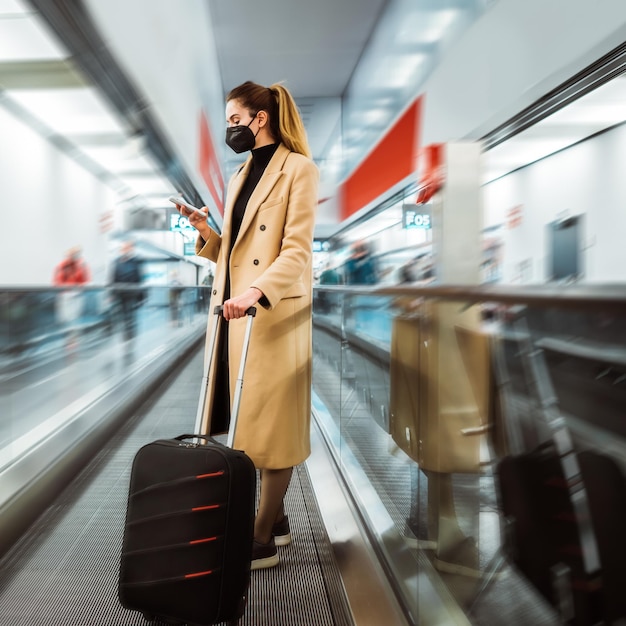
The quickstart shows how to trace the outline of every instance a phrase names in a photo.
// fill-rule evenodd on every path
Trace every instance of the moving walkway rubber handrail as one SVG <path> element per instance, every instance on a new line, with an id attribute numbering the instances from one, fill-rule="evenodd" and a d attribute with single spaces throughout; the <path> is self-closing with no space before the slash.
<path id="1" fill-rule="evenodd" d="M 536 305 L 544 307 L 553 307 L 583 309 L 602 307 L 602 311 L 617 309 L 626 309 L 626 284 L 566 285 L 554 285 L 544 284 L 520 286 L 490 285 L 385 285 L 363 286 L 327 285 L 315 285 L 316 290 L 352 295 L 386 296 L 397 297 L 426 298 L 469 303 L 495 303 L 511 305 Z"/>

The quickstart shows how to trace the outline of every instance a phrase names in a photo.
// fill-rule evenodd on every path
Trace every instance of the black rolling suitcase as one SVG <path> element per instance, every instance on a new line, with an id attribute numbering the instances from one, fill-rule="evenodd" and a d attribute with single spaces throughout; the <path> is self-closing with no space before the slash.
<path id="1" fill-rule="evenodd" d="M 256 309 L 248 310 L 248 320 L 227 445 L 198 434 L 182 435 L 173 439 L 157 440 L 142 447 L 135 456 L 132 468 L 121 560 L 118 593 L 121 604 L 126 608 L 142 612 L 146 618 L 181 624 L 206 625 L 222 622 L 236 623 L 244 612 L 249 586 L 256 488 L 256 472 L 252 460 L 243 453 L 232 448 L 252 322 Z M 196 422 L 196 432 L 201 434 L 203 409 L 207 398 L 208 373 L 204 373 Z M 222 307 L 216 307 L 209 354 L 214 354 Z"/>
<path id="2" fill-rule="evenodd" d="M 510 559 L 525 576 L 557 610 L 563 622 L 579 626 L 626 623 L 626 479 L 616 461 L 605 454 L 594 450 L 575 450 L 569 430 L 558 410 L 541 350 L 532 345 L 524 328 L 521 333 L 514 333 L 513 352 L 518 359 L 533 403 L 522 408 L 533 413 L 540 422 L 536 433 L 522 432 L 520 420 L 516 417 L 511 400 L 516 401 L 520 411 L 520 398 L 512 398 L 511 383 L 503 358 L 502 345 L 497 352 L 497 372 L 505 396 L 503 420 L 507 428 L 510 453 L 499 461 L 496 472 L 501 510 L 506 521 L 503 546 Z M 527 446 L 535 436 L 535 445 Z"/>

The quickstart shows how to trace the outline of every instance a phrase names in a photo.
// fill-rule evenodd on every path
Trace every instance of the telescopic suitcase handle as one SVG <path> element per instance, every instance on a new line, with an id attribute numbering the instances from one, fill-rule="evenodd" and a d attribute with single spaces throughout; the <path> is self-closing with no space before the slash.
<path id="1" fill-rule="evenodd" d="M 235 390 L 227 440 L 227 446 L 232 448 L 238 416 L 243 385 L 243 377 L 248 350 L 253 319 L 256 315 L 257 309 L 253 306 L 245 311 L 248 318 L 244 338 L 239 370 Z M 203 433 L 203 419 L 209 385 L 209 371 L 212 363 L 216 345 L 218 328 L 223 315 L 223 305 L 219 305 L 214 308 L 213 312 L 216 318 L 211 327 L 209 342 L 208 358 L 206 360 L 206 367 L 202 378 L 201 389 L 196 418 L 195 429 L 195 433 Z"/>

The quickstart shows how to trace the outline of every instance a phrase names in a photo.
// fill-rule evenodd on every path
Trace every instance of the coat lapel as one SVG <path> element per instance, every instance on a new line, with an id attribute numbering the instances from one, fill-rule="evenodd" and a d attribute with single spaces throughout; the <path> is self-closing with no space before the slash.
<path id="1" fill-rule="evenodd" d="M 272 157 L 251 196 L 248 202 L 237 240 L 241 239 L 250 225 L 260 206 L 266 199 L 277 182 L 283 174 L 283 168 L 290 151 L 281 143 Z M 242 183 L 241 183 L 235 192 L 238 193 Z M 231 194 L 236 198 L 236 193 Z M 247 169 L 245 174 L 247 177 Z"/>

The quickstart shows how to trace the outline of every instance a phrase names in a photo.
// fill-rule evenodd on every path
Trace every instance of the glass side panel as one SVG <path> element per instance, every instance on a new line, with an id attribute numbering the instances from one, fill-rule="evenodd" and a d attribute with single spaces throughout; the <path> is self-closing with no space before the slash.
<path id="1" fill-rule="evenodd" d="M 315 295 L 313 387 L 316 417 L 333 447 L 341 472 L 413 623 L 442 623 L 441 618 L 471 624 L 492 623 L 495 615 L 505 624 L 561 624 L 556 605 L 567 606 L 574 596 L 559 591 L 559 583 L 580 569 L 582 560 L 592 564 L 603 546 L 588 521 L 594 515 L 584 482 L 584 466 L 596 453 L 626 472 L 626 344 L 624 313 L 559 307 L 464 303 L 411 296 L 361 295 L 353 291 L 319 288 Z M 526 512 L 532 511 L 535 498 L 545 498 L 539 510 L 548 511 L 551 539 L 542 544 L 540 523 L 529 544 L 524 540 Z M 547 581 L 537 580 L 524 556 L 537 560 L 548 558 Z M 580 540 L 577 557 L 561 556 Z M 546 484 L 561 485 L 557 491 L 541 496 Z M 522 488 L 530 490 L 529 502 L 520 507 Z M 448 616 L 436 615 L 435 605 L 448 607 Z M 572 519 L 576 519 L 579 533 L 572 535 Z M 539 474 L 536 484 L 528 477 Z"/>
<path id="2" fill-rule="evenodd" d="M 11 289 L 0 292 L 0 469 L 10 463 L 79 411 L 106 388 L 113 386 L 133 368 L 140 367 L 144 358 L 178 336 L 182 337 L 195 327 L 202 331 L 207 318 L 208 290 L 202 286 L 175 290 L 167 287 L 128 287 L 114 291 L 100 288 L 48 289 L 39 290 Z"/>

